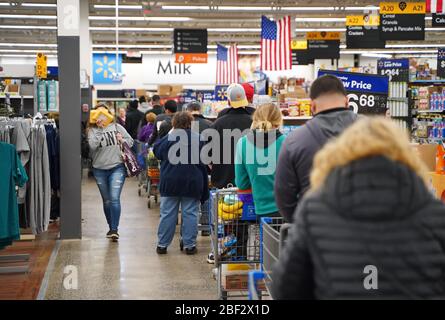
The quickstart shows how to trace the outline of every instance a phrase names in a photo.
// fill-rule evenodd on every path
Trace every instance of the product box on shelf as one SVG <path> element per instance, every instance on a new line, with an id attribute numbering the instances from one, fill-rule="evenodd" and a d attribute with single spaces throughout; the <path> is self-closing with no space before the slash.
<path id="1" fill-rule="evenodd" d="M 436 155 L 437 145 L 435 144 L 414 144 L 413 147 L 418 156 L 419 156 L 428 169 L 428 171 L 434 171 L 436 167 Z"/>
<path id="2" fill-rule="evenodd" d="M 445 175 L 443 174 L 439 174 L 435 172 L 429 172 L 430 187 L 437 198 L 443 201 L 445 201 Z"/>
<path id="3" fill-rule="evenodd" d="M 158 94 L 161 96 L 170 96 L 172 89 L 173 88 L 169 85 L 158 85 Z"/>
<path id="4" fill-rule="evenodd" d="M 248 274 L 251 269 L 249 266 L 249 270 L 239 270 L 229 271 L 229 264 L 222 264 L 222 287 L 226 290 L 248 290 Z M 261 290 L 265 290 L 264 282 L 260 282 L 257 287 Z"/>

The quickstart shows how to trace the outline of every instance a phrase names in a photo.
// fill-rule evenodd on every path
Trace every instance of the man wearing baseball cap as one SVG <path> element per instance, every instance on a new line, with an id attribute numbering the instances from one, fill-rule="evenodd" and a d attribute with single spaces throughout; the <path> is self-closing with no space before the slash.
<path id="1" fill-rule="evenodd" d="M 247 83 L 242 83 L 241 85 L 243 88 L 245 92 L 246 98 L 248 102 L 248 106 L 246 107 L 245 108 L 247 112 L 251 115 L 255 112 L 256 109 L 255 108 L 251 106 L 253 102 L 254 91 L 254 87 L 251 84 Z M 222 110 L 221 110 L 218 115 L 218 118 L 222 117 L 230 108 L 226 108 Z"/>
<path id="2" fill-rule="evenodd" d="M 229 144 L 223 142 L 223 130 L 233 130 L 238 129 L 242 132 L 250 128 L 252 121 L 251 115 L 246 108 L 249 105 L 244 88 L 239 84 L 233 84 L 228 87 L 227 91 L 229 107 L 226 112 L 214 122 L 211 128 L 218 132 L 220 141 L 220 150 L 218 162 L 212 164 L 211 180 L 214 187 L 219 188 L 225 188 L 229 184 L 234 184 L 235 173 L 234 169 L 235 147 L 241 135 L 234 135 Z M 223 163 L 224 159 L 228 157 L 227 152 L 230 152 L 230 162 Z"/>

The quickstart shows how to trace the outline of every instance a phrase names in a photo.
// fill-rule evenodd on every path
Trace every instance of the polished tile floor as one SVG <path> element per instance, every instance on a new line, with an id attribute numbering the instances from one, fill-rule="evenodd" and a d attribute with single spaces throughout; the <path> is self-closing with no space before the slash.
<path id="1" fill-rule="evenodd" d="M 212 277 L 212 266 L 206 263 L 206 257 L 210 249 L 210 238 L 198 236 L 198 255 L 188 257 L 179 250 L 179 241 L 176 237 L 166 256 L 158 256 L 155 251 L 157 226 L 159 219 L 159 208 L 148 210 L 146 197 L 137 197 L 137 180 L 127 179 L 122 196 L 122 212 L 119 243 L 114 243 L 105 238 L 107 228 L 99 194 L 93 179 L 84 180 L 82 193 L 83 197 L 83 240 L 62 241 L 53 269 L 50 273 L 45 295 L 45 299 L 216 299 L 216 283 Z M 74 266 L 78 273 L 78 289 L 65 289 L 64 282 L 70 269 L 66 266 Z M 76 282 L 70 282 L 72 286 Z"/>

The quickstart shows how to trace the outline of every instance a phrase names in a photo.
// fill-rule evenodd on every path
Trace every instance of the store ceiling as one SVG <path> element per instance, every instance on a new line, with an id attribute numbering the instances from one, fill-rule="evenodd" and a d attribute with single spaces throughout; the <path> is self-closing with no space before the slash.
<path id="1" fill-rule="evenodd" d="M 280 0 L 275 2 L 260 0 L 244 0 L 240 10 L 240 0 L 218 1 L 197 0 L 189 1 L 148 1 L 150 6 L 144 6 L 147 1 L 129 0 L 120 0 L 119 40 L 122 50 L 157 51 L 170 51 L 172 42 L 172 29 L 177 27 L 186 28 L 208 28 L 210 51 L 214 48 L 217 42 L 227 43 L 238 42 L 241 51 L 258 51 L 260 40 L 260 18 L 263 13 L 272 18 L 289 14 L 296 18 L 295 25 L 295 38 L 304 38 L 306 30 L 345 30 L 345 16 L 363 12 L 363 7 L 370 6 L 376 8 L 380 1 L 358 0 L 339 0 L 321 1 L 317 0 L 295 1 Z M 0 55 L 23 54 L 33 54 L 35 50 L 47 50 L 56 52 L 56 0 L 18 0 L 5 2 L 0 0 Z M 90 8 L 90 27 L 94 51 L 113 50 L 115 41 L 114 0 L 89 0 Z M 388 42 L 388 51 L 403 50 L 431 51 L 440 44 L 445 45 L 445 29 L 431 30 L 431 19 L 426 21 L 427 26 L 426 41 L 409 43 Z M 432 45 L 428 48 L 416 48 L 416 45 Z M 404 48 L 397 48 L 401 43 Z"/>

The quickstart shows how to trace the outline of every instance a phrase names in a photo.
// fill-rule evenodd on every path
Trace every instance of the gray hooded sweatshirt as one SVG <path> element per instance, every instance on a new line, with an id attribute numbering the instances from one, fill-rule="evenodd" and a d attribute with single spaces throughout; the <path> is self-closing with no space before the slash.
<path id="1" fill-rule="evenodd" d="M 303 126 L 291 132 L 284 142 L 280 152 L 276 173 L 275 182 L 275 199 L 280 213 L 288 222 L 292 222 L 293 215 L 299 201 L 310 186 L 310 174 L 314 156 L 324 145 L 331 138 L 337 136 L 357 119 L 357 115 L 345 108 L 336 108 L 318 114 Z"/>
<path id="2" fill-rule="evenodd" d="M 133 144 L 133 140 L 126 130 L 119 124 L 112 123 L 104 128 L 94 127 L 90 128 L 88 134 L 88 140 L 91 151 L 93 168 L 107 170 L 115 167 L 123 163 L 120 146 L 119 145 L 116 136 L 117 132 L 121 133 L 125 142 L 131 147 Z"/>

